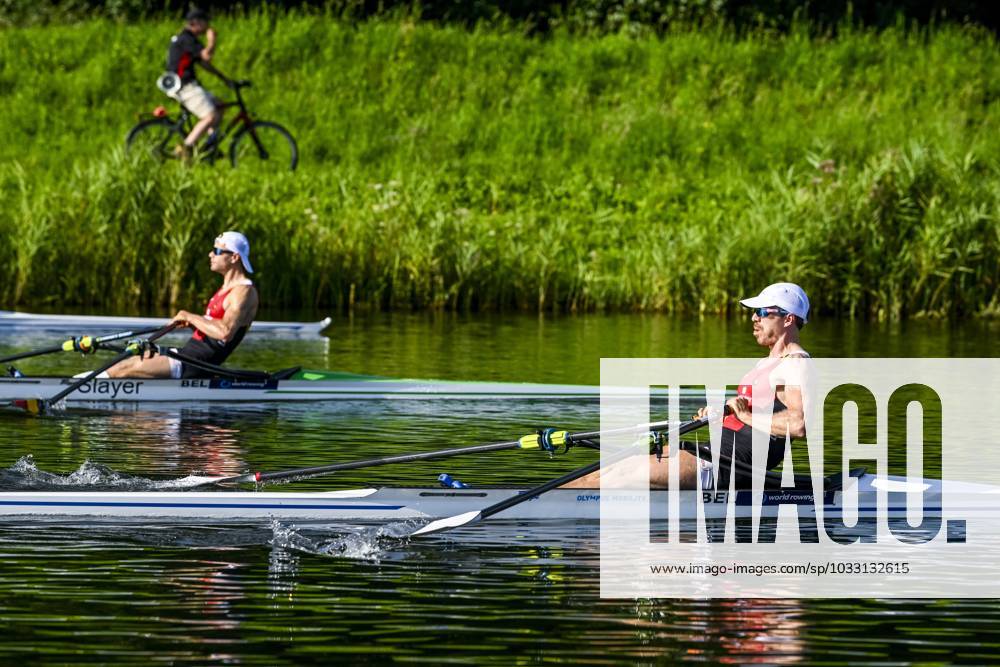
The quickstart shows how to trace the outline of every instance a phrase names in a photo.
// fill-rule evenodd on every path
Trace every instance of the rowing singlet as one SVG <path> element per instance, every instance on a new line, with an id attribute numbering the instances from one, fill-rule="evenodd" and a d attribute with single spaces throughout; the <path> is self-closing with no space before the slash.
<path id="1" fill-rule="evenodd" d="M 221 365 L 242 341 L 249 327 L 244 326 L 237 329 L 228 340 L 213 339 L 199 330 L 195 330 L 191 337 L 185 345 L 179 352 L 185 356 L 214 365 Z M 205 309 L 204 318 L 212 320 L 218 320 L 223 318 L 225 314 L 224 301 L 234 286 L 227 289 L 220 288 L 210 299 Z M 210 374 L 184 363 L 182 378 L 206 377 Z M 247 279 L 235 284 L 240 285 L 252 285 L 252 281 Z"/>
<path id="2" fill-rule="evenodd" d="M 775 393 L 769 382 L 769 375 L 780 362 L 780 358 L 767 357 L 758 362 L 755 367 L 745 374 L 741 380 L 737 390 L 737 396 L 746 398 L 751 407 L 755 404 L 755 396 L 757 407 L 765 410 L 777 400 Z M 723 421 L 723 426 L 729 430 L 738 431 L 747 425 L 734 414 L 727 414 Z"/>
<path id="3" fill-rule="evenodd" d="M 778 412 L 784 411 L 788 408 L 781 402 L 770 382 L 770 375 L 785 359 L 768 357 L 763 359 L 742 378 L 737 390 L 737 395 L 746 398 L 751 407 Z M 722 454 L 752 466 L 752 448 L 753 430 L 751 426 L 743 422 L 735 414 L 728 414 L 723 421 Z M 778 465 L 783 458 L 786 440 L 785 436 L 769 435 L 767 460 L 766 467 L 771 469 Z M 728 488 L 728 466 L 720 466 L 720 488 Z M 737 474 L 737 488 L 750 485 L 750 477 L 744 474 Z M 808 353 L 795 353 L 787 356 L 803 356 L 808 357 Z"/>

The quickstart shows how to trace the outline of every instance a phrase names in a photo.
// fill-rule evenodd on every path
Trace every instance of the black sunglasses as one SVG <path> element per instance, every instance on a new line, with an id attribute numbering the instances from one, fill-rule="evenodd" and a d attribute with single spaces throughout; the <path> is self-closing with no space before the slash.
<path id="1" fill-rule="evenodd" d="M 234 251 L 217 247 L 213 247 L 213 255 L 218 256 L 225 254 L 235 254 Z"/>

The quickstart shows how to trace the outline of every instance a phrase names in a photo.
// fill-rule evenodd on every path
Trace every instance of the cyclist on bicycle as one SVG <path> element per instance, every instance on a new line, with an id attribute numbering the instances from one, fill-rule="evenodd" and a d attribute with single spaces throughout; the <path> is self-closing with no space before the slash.
<path id="1" fill-rule="evenodd" d="M 195 72 L 196 64 L 224 80 L 229 87 L 233 83 L 210 63 L 215 51 L 217 34 L 209 24 L 210 18 L 208 12 L 195 8 L 187 13 L 183 30 L 172 38 L 168 51 L 167 62 L 167 72 L 176 74 L 180 81 L 180 87 L 173 96 L 186 108 L 199 119 L 181 145 L 176 147 L 176 153 L 187 161 L 192 157 L 194 148 L 201 136 L 211 127 L 213 133 L 209 137 L 209 143 L 222 120 L 222 110 L 219 100 L 200 85 Z M 206 35 L 206 44 L 202 45 L 197 37 Z"/>

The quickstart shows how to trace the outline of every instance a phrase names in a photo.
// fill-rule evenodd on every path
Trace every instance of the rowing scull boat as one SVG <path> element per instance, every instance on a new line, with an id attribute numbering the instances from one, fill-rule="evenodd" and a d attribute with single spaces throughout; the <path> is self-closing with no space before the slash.
<path id="1" fill-rule="evenodd" d="M 563 399 L 600 397 L 600 386 L 580 385 L 400 379 L 338 372 L 290 369 L 267 377 L 246 379 L 219 377 L 200 379 L 95 379 L 84 384 L 64 399 L 68 405 L 182 402 L 215 402 L 238 403 L 327 401 L 331 400 L 442 399 Z M 59 377 L 0 377 L 0 403 L 28 399 L 48 399 L 73 382 L 73 378 Z"/>
<path id="2" fill-rule="evenodd" d="M 9 311 L 0 311 L 0 331 L 39 331 L 99 334 L 114 331 L 133 329 L 143 329 L 161 326 L 166 320 L 162 318 L 44 314 L 38 314 Z M 316 336 L 331 323 L 331 318 L 327 317 L 322 320 L 313 322 L 255 321 L 249 330 L 256 335 L 263 334 L 275 336 Z"/>
<path id="3" fill-rule="evenodd" d="M 26 491 L 0 492 L 0 519 L 32 518 L 37 519 L 138 520 L 160 522 L 199 522 L 257 523 L 273 519 L 292 520 L 299 522 L 381 521 L 440 518 L 480 509 L 524 492 L 517 488 L 469 488 L 461 489 L 384 487 L 311 493 L 281 492 L 165 492 L 98 492 Z M 876 516 L 879 485 L 888 492 L 888 516 L 906 517 L 907 510 L 905 489 L 914 490 L 913 484 L 892 476 L 880 484 L 874 475 L 866 474 L 850 480 L 843 490 L 825 492 L 820 502 L 824 516 L 838 517 L 856 507 L 859 518 Z M 499 513 L 496 519 L 565 520 L 600 520 L 601 490 L 558 489 Z M 694 491 L 681 491 L 680 519 L 694 519 L 700 504 L 706 519 L 726 518 L 727 510 L 735 517 L 750 517 L 753 506 L 753 491 L 737 491 L 732 511 L 728 509 L 729 494 L 717 491 L 706 496 Z M 949 510 L 958 509 L 967 515 L 998 512 L 998 489 L 987 485 L 948 482 L 946 488 Z M 765 491 L 760 516 L 777 516 L 779 503 L 803 506 L 807 516 L 816 514 L 812 491 Z M 928 479 L 924 498 L 929 512 L 941 515 L 943 499 L 942 482 Z M 650 495 L 650 519 L 667 519 L 667 491 L 653 491 Z M 635 495 L 625 491 L 606 491 L 605 498 L 629 502 Z"/>

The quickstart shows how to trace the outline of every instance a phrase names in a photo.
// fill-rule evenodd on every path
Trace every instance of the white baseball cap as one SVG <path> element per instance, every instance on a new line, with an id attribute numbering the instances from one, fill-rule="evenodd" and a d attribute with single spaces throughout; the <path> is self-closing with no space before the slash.
<path id="1" fill-rule="evenodd" d="M 249 242 L 244 234 L 234 231 L 227 231 L 215 238 L 215 245 L 231 251 L 239 256 L 244 267 L 248 273 L 254 273 L 249 258 L 250 247 Z"/>
<path id="2" fill-rule="evenodd" d="M 810 305 L 807 295 L 802 288 L 793 283 L 776 283 L 765 287 L 758 296 L 740 300 L 741 304 L 749 308 L 778 307 L 802 319 L 803 323 L 808 322 L 808 316 Z"/>

